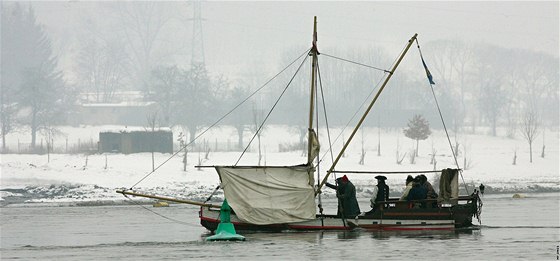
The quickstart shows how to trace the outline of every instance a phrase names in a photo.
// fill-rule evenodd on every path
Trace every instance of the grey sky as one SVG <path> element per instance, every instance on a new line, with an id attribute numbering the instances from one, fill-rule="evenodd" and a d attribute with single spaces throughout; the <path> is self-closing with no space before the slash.
<path id="1" fill-rule="evenodd" d="M 436 2 L 388 2 L 384 1 L 354 2 L 203 2 L 204 32 L 204 42 L 207 66 L 213 71 L 233 76 L 248 67 L 266 60 L 276 64 L 284 48 L 299 46 L 306 47 L 310 46 L 313 16 L 318 16 L 320 50 L 330 50 L 336 47 L 346 49 L 359 47 L 380 46 L 396 53 L 414 33 L 418 33 L 421 43 L 443 39 L 455 39 L 476 43 L 481 42 L 493 44 L 507 48 L 517 48 L 541 51 L 558 57 L 559 43 L 559 1 L 537 2 L 458 2 L 454 1 Z M 82 30 L 80 20 L 89 15 L 98 20 L 105 19 L 104 13 L 99 10 L 99 5 L 110 4 L 110 2 L 71 2 L 33 2 L 39 21 L 45 24 L 55 43 L 65 45 L 64 49 L 69 50 L 68 43 L 73 41 L 72 35 Z M 190 6 L 183 2 L 178 2 L 174 19 L 177 33 L 165 35 L 187 46 L 184 50 L 190 50 L 190 31 L 192 27 L 187 18 L 192 16 Z M 67 56 L 62 63 L 68 64 Z M 185 62 L 190 54 L 185 53 Z"/>

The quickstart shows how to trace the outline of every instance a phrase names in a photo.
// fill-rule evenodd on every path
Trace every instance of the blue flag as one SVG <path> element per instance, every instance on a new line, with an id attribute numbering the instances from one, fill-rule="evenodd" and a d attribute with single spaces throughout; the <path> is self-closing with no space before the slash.
<path id="1" fill-rule="evenodd" d="M 432 75 L 427 67 L 427 66 L 422 56 L 421 55 L 421 59 L 424 67 L 430 84 L 435 85 L 435 81 L 434 83 L 433 79 Z"/>

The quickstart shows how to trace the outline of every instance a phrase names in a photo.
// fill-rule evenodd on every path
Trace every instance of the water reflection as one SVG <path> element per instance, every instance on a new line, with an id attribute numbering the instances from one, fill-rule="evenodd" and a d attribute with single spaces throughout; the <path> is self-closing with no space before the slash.
<path id="1" fill-rule="evenodd" d="M 325 240 L 349 240 L 364 239 L 368 238 L 378 240 L 386 240 L 394 238 L 409 239 L 423 239 L 421 240 L 432 239 L 440 240 L 455 239 L 466 236 L 470 237 L 475 236 L 480 236 L 480 229 L 476 228 L 446 231 L 371 231 L 358 229 L 350 231 L 295 231 L 273 232 L 256 232 L 242 231 L 238 232 L 249 240 L 260 241 L 283 241 L 287 242 L 292 241 L 296 241 L 314 244 L 318 244 Z M 213 234 L 206 232 L 200 235 L 201 242 L 207 238 Z"/>

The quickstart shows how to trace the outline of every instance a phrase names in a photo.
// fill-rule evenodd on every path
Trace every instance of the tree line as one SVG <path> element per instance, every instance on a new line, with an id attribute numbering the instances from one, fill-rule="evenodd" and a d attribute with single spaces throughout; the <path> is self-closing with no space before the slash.
<path id="1" fill-rule="evenodd" d="M 202 66 L 186 66 L 178 60 L 189 55 L 184 46 L 171 46 L 162 44 L 171 36 L 171 6 L 145 2 L 132 5 L 125 3 L 113 3 L 109 9 L 118 19 L 99 21 L 87 16 L 83 19 L 84 31 L 75 41 L 73 51 L 64 50 L 54 54 L 52 41 L 42 25 L 37 21 L 32 7 L 14 3 L 2 3 L 1 84 L 0 98 L 2 143 L 6 145 L 6 136 L 20 127 L 29 128 L 33 147 L 38 132 L 44 135 L 56 135 L 56 125 L 65 125 L 65 116 L 83 102 L 78 94 L 89 93 L 95 98 L 90 102 L 107 103 L 115 102 L 115 94 L 125 90 L 141 91 L 146 101 L 157 102 L 160 126 L 184 126 L 193 138 L 205 127 L 237 105 L 275 74 L 260 64 L 255 64 L 252 73 L 229 79 Z M 457 40 L 428 41 L 422 48 L 425 58 L 436 82 L 434 89 L 440 103 L 444 117 L 450 121 L 450 127 L 456 132 L 476 132 L 480 126 L 490 127 L 490 135 L 497 135 L 497 127 L 506 127 L 507 136 L 514 137 L 522 128 L 522 119 L 531 114 L 543 126 L 556 128 L 559 124 L 559 57 L 527 50 L 511 49 L 479 43 L 469 43 Z M 265 89 L 243 105 L 222 123 L 236 127 L 241 147 L 244 131 L 254 132 L 281 93 L 283 99 L 267 122 L 294 126 L 303 141 L 307 128 L 306 115 L 308 108 L 309 70 L 307 63 L 296 76 L 299 61 L 276 79 Z M 320 54 L 320 93 L 325 103 L 320 103 L 319 111 L 327 110 L 330 125 L 345 125 L 375 88 L 386 72 L 352 64 Z M 394 77 L 365 125 L 401 129 L 414 114 L 422 114 L 431 122 L 439 121 L 427 83 L 419 63 L 404 68 Z M 395 57 L 380 47 L 372 46 L 367 48 L 323 50 L 328 54 L 370 65 L 388 67 Z M 296 46 L 285 48 L 280 61 L 273 65 L 278 71 L 300 54 L 305 47 Z M 58 64 L 59 55 L 71 55 L 75 65 L 62 70 Z M 290 87 L 283 91 L 289 81 Z"/>

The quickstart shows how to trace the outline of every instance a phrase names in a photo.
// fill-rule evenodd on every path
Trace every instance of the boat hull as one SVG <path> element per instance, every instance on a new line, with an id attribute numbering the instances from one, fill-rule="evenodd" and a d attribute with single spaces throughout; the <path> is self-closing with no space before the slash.
<path id="1" fill-rule="evenodd" d="M 276 232 L 290 230 L 300 231 L 323 230 L 335 230 L 340 231 L 356 229 L 356 228 L 368 230 L 402 230 L 406 231 L 421 230 L 452 230 L 458 228 L 470 227 L 472 224 L 473 209 L 470 203 L 466 205 L 459 205 L 452 207 L 418 208 L 407 208 L 389 207 L 385 209 L 381 209 L 369 214 L 362 215 L 351 219 L 345 219 L 332 215 L 317 215 L 315 219 L 300 222 L 281 224 L 257 225 L 244 222 L 237 217 L 233 212 L 230 218 L 236 229 L 242 231 L 263 231 Z M 202 226 L 213 232 L 217 227 L 220 222 L 219 217 L 219 209 L 205 207 L 201 207 L 199 215 Z"/>

